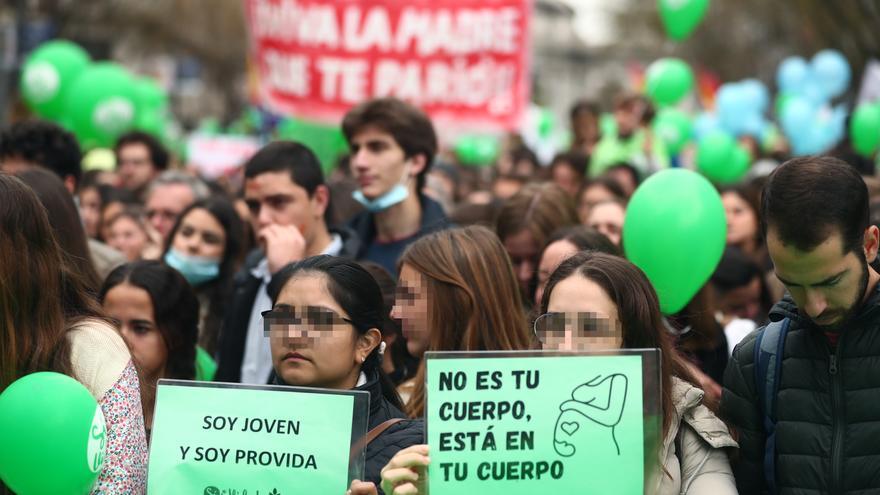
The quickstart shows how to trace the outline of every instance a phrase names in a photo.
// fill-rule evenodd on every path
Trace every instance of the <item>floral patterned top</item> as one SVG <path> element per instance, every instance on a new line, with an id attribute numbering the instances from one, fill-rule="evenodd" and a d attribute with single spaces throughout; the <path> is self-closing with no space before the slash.
<path id="1" fill-rule="evenodd" d="M 130 360 L 122 374 L 114 385 L 99 399 L 99 404 L 105 417 L 107 432 L 107 441 L 103 468 L 92 490 L 92 494 L 118 495 L 141 494 L 145 493 L 146 487 L 148 450 L 145 431 L 138 376 L 133 364 Z"/>

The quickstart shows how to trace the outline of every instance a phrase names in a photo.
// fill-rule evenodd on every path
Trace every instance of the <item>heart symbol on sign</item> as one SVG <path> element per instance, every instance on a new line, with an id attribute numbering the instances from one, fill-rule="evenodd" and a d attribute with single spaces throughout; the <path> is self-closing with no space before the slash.
<path id="1" fill-rule="evenodd" d="M 579 428 L 579 423 L 575 422 L 563 422 L 561 425 L 561 429 L 569 436 L 573 435 Z"/>

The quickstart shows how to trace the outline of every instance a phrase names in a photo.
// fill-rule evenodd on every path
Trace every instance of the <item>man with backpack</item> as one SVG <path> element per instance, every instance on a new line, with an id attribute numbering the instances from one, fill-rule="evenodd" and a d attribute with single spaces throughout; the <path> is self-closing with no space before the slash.
<path id="1" fill-rule="evenodd" d="M 787 295 L 770 310 L 771 323 L 745 338 L 735 350 L 724 375 L 721 416 L 737 431 L 740 449 L 734 472 L 740 493 L 803 494 L 812 493 L 853 494 L 880 493 L 880 306 L 879 275 L 869 264 L 877 257 L 880 231 L 869 223 L 869 200 L 866 185 L 854 167 L 832 157 L 804 157 L 787 161 L 771 175 L 762 196 L 762 228 L 777 276 L 786 285 Z"/>

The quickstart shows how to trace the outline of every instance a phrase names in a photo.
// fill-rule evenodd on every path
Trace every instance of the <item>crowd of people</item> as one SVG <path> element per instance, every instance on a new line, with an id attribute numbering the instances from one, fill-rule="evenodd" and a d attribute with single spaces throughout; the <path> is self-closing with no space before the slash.
<path id="1" fill-rule="evenodd" d="M 239 176 L 207 182 L 181 164 L 151 135 L 135 131 L 118 138 L 114 169 L 83 171 L 77 139 L 55 124 L 39 120 L 15 122 L 0 134 L 0 392 L 23 375 L 46 369 L 70 375 L 85 385 L 103 409 L 108 428 L 106 460 L 92 493 L 144 493 L 157 382 L 164 378 L 368 391 L 371 396 L 368 429 L 380 432 L 366 447 L 365 479 L 352 482 L 349 494 L 424 494 L 429 452 L 424 442 L 426 397 L 424 354 L 429 351 L 661 349 L 662 442 L 656 455 L 657 477 L 646 480 L 646 494 L 869 493 L 880 489 L 880 447 L 873 441 L 880 419 L 871 397 L 880 384 L 880 348 L 877 256 L 880 234 L 875 219 L 880 193 L 873 171 L 831 156 L 792 157 L 754 147 L 754 160 L 770 161 L 739 184 L 718 189 L 727 217 L 727 247 L 711 278 L 678 313 L 664 315 L 649 277 L 627 259 L 622 236 L 629 198 L 650 174 L 674 166 L 650 136 L 651 105 L 643 97 L 629 96 L 615 104 L 616 134 L 600 135 L 598 105 L 579 101 L 571 110 L 572 146 L 545 165 L 520 141 L 511 137 L 493 167 L 464 167 L 440 147 L 432 121 L 418 108 L 394 98 L 369 100 L 349 110 L 340 124 L 351 151 L 329 177 L 310 148 L 292 140 L 266 144 L 241 167 Z"/>

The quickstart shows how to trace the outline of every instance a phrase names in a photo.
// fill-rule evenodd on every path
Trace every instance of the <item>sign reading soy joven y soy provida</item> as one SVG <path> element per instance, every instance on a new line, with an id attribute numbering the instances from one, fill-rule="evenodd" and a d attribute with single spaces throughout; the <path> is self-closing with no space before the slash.
<path id="1" fill-rule="evenodd" d="M 363 475 L 363 450 L 353 452 L 352 448 L 366 433 L 369 396 L 368 392 L 338 391 L 294 387 L 262 386 L 163 380 L 159 382 L 150 449 L 148 484 L 148 494 L 192 493 L 199 494 L 246 493 L 250 495 L 344 493 L 351 479 Z"/>
<path id="2" fill-rule="evenodd" d="M 657 432 L 656 425 L 646 418 L 659 419 L 659 379 L 657 350 L 646 350 L 613 355 L 590 355 L 570 353 L 429 353 L 427 357 L 427 404 L 426 415 L 431 462 L 428 475 L 430 495 L 473 493 L 507 495 L 545 493 L 611 494 L 623 495 L 641 494 L 644 486 L 646 446 L 657 440 L 646 441 L 646 432 Z"/>

